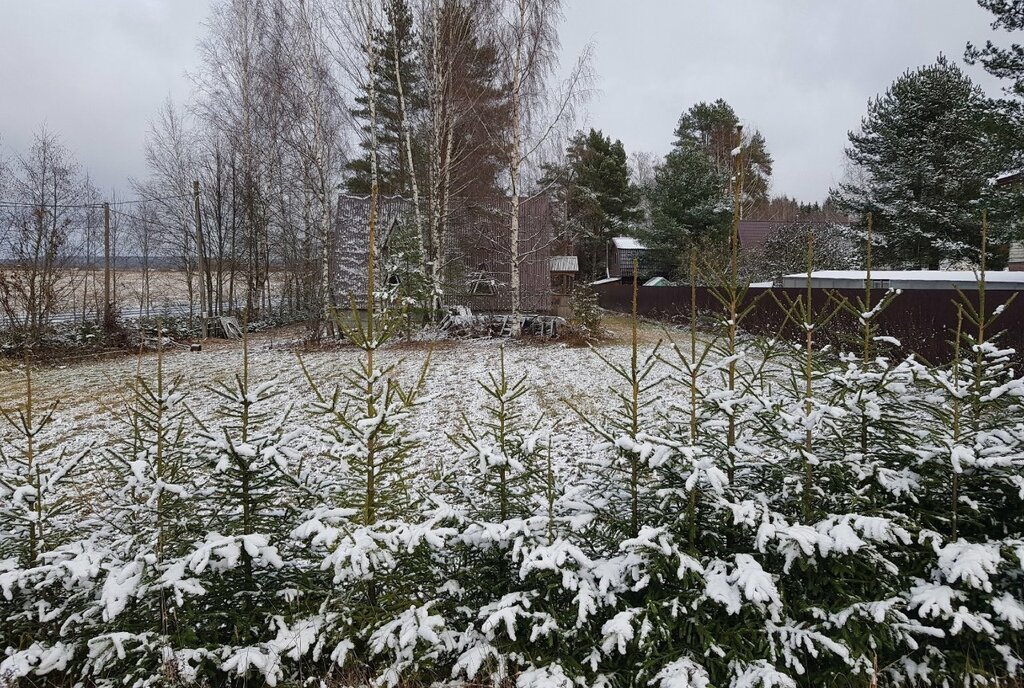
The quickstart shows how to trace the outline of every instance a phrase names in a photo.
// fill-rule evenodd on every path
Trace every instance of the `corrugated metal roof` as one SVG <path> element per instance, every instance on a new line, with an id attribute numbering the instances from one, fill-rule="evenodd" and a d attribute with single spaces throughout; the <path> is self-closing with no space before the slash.
<path id="1" fill-rule="evenodd" d="M 777 227 L 784 224 L 776 221 L 741 220 L 739 224 L 739 234 L 740 246 L 746 249 L 751 249 L 760 247 L 764 245 L 769 234 Z"/>
<path id="2" fill-rule="evenodd" d="M 613 244 L 616 248 L 626 250 L 646 250 L 646 247 L 640 243 L 636 238 L 621 236 L 612 238 Z"/>
<path id="3" fill-rule="evenodd" d="M 579 272 L 578 256 L 555 255 L 550 258 L 550 270 L 553 272 Z"/>
<path id="4" fill-rule="evenodd" d="M 777 232 L 781 233 L 792 232 L 808 223 L 799 220 L 793 221 L 759 220 L 741 220 L 739 224 L 739 232 L 740 246 L 744 249 L 756 249 L 764 246 L 768 237 Z M 834 224 L 844 224 L 846 223 L 822 222 L 811 222 L 815 225 Z"/>

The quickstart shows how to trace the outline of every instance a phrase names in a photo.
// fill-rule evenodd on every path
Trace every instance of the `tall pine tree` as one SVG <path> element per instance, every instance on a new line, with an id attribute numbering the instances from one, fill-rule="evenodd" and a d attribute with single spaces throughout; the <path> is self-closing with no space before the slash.
<path id="1" fill-rule="evenodd" d="M 376 99 L 376 133 L 380 193 L 384 195 L 407 194 L 411 186 L 411 177 L 405 145 L 398 79 L 399 73 L 407 111 L 411 120 L 424 105 L 422 68 L 418 58 L 418 39 L 414 26 L 413 17 L 407 0 L 386 0 L 384 6 L 388 25 L 373 36 L 377 61 L 373 76 Z M 370 194 L 370 170 L 371 120 L 368 91 L 355 99 L 357 106 L 350 113 L 361 122 L 363 155 L 349 162 L 348 168 L 350 175 L 346 183 L 347 191 L 363 196 Z M 396 43 L 398 59 L 396 63 Z"/>
<path id="2" fill-rule="evenodd" d="M 709 156 L 726 181 L 726 192 L 731 193 L 727 185 L 733 171 L 732 151 L 736 145 L 736 129 L 739 119 L 734 110 L 725 100 L 719 99 L 711 103 L 702 102 L 693 106 L 681 116 L 675 131 L 677 148 L 692 144 Z M 773 161 L 762 134 L 755 130 L 743 142 L 743 190 L 745 211 L 767 204 Z"/>
<path id="3" fill-rule="evenodd" d="M 640 218 L 640 193 L 636 186 L 631 182 L 625 149 L 620 140 L 613 141 L 600 130 L 592 129 L 586 133 L 580 130 L 572 137 L 566 151 L 566 158 L 561 165 L 549 166 L 543 183 L 552 184 L 565 212 L 561 218 L 563 232 L 573 239 L 575 252 L 580 256 L 581 272 L 584 277 L 596 278 L 604 276 L 605 258 L 605 247 L 612 237 L 629 233 L 631 225 Z"/>
<path id="4" fill-rule="evenodd" d="M 838 208 L 861 217 L 874 213 L 876 235 L 880 237 L 879 258 L 889 265 L 936 268 L 947 262 L 976 262 L 979 257 L 982 209 L 994 207 L 991 179 L 1007 168 L 1009 158 L 1007 121 L 983 90 L 956 66 L 941 55 L 934 64 L 904 74 L 882 95 L 870 101 L 859 131 L 850 133 L 847 154 L 855 173 L 832 194 Z M 1005 225 L 995 220 L 992 233 L 997 241 L 1005 238 Z M 1006 256 L 991 256 L 997 262 Z"/>
<path id="5" fill-rule="evenodd" d="M 1024 47 L 1017 43 L 1013 43 L 1007 48 L 999 47 L 989 40 L 981 48 L 969 43 L 965 51 L 965 60 L 970 64 L 981 63 L 986 70 L 995 77 L 1010 81 L 1007 91 L 1019 98 L 1024 98 Z M 1024 3 L 1019 0 L 978 0 L 978 4 L 995 15 L 995 19 L 992 23 L 992 28 L 1009 32 L 1024 30 Z"/>

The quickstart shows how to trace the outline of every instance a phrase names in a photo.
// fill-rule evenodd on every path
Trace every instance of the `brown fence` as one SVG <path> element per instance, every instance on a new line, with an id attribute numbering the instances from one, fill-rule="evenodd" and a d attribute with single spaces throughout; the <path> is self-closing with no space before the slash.
<path id="1" fill-rule="evenodd" d="M 906 353 L 912 352 L 932 362 L 947 361 L 952 355 L 951 345 L 957 322 L 956 302 L 960 297 L 954 289 L 906 290 L 896 296 L 892 303 L 877 316 L 878 335 L 899 339 Z M 806 289 L 751 288 L 746 295 L 746 305 L 756 300 L 756 305 L 741 324 L 743 329 L 754 334 L 775 334 L 781 330 L 782 336 L 796 339 L 802 336 L 796 323 L 786 323 L 786 311 L 782 304 L 806 294 Z M 678 321 L 688 321 L 691 308 L 691 291 L 689 286 L 674 287 L 638 287 L 638 313 L 643 316 Z M 1005 307 L 994 327 L 1003 332 L 999 343 L 1024 353 L 1024 294 Z M 843 312 L 830 322 L 822 333 L 822 341 L 849 349 L 853 346 L 861 331 L 855 313 Z M 629 313 L 631 307 L 632 289 L 629 285 L 614 283 L 595 287 L 601 307 L 610 310 Z M 812 291 L 815 307 L 820 311 L 827 308 L 831 298 L 847 299 L 852 306 L 865 292 L 856 289 L 816 290 Z M 725 310 L 709 288 L 697 287 L 697 310 L 706 317 Z M 986 310 L 990 312 L 1008 301 L 1016 291 L 992 290 L 986 293 Z M 965 293 L 977 307 L 977 291 Z M 885 292 L 879 290 L 873 293 L 873 302 L 879 301 Z"/>

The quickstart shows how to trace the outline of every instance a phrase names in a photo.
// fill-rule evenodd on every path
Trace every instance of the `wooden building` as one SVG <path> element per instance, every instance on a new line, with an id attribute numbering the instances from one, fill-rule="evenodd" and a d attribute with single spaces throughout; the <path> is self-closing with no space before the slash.
<path id="1" fill-rule="evenodd" d="M 644 274 L 647 265 L 649 252 L 646 246 L 633 237 L 620 236 L 612 238 L 609 243 L 607 255 L 607 273 L 609 278 L 618 278 L 623 281 L 629 281 L 633 279 L 634 263 L 638 266 L 640 275 Z"/>
<path id="2" fill-rule="evenodd" d="M 1008 270 L 1015 272 L 1019 272 L 1024 271 L 1024 241 L 1012 241 L 1007 248 L 1008 252 Z M 1019 188 L 1024 182 L 1024 171 L 1018 170 L 1001 175 L 993 181 L 997 187 Z"/>
<path id="3" fill-rule="evenodd" d="M 572 310 L 572 296 L 575 286 L 575 282 L 579 269 L 579 263 L 577 255 L 552 255 L 550 262 L 550 269 L 552 304 L 551 310 L 553 314 L 563 317 L 570 317 Z"/>

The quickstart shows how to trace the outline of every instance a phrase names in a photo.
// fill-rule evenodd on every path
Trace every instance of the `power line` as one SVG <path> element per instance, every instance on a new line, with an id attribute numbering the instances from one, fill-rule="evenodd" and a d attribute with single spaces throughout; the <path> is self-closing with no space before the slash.
<path id="1" fill-rule="evenodd" d="M 184 227 L 168 225 L 154 220 L 144 218 L 112 208 L 111 207 L 111 212 L 123 217 L 147 224 L 163 228 L 169 231 L 181 231 Z"/>
<path id="2" fill-rule="evenodd" d="M 41 203 L 29 203 L 13 201 L 4 201 L 0 200 L 0 207 L 4 207 L 17 208 L 21 207 L 30 208 L 38 208 L 49 209 L 53 208 L 66 209 L 98 209 L 103 207 L 103 203 L 95 204 L 63 204 Z"/>
<path id="3" fill-rule="evenodd" d="M 100 209 L 104 206 L 104 202 L 94 203 L 72 204 L 32 203 L 17 201 L 0 200 L 0 207 L 19 208 L 47 208 L 70 209 Z M 107 205 L 114 206 L 146 203 L 170 200 L 190 199 L 192 194 L 182 194 L 180 195 L 134 199 L 122 201 L 115 201 L 106 203 Z"/>
<path id="4" fill-rule="evenodd" d="M 166 200 L 191 199 L 193 194 L 183 194 L 177 195 L 160 197 L 135 199 L 131 200 L 110 202 L 110 206 L 119 205 L 138 204 L 142 203 L 163 201 Z"/>

